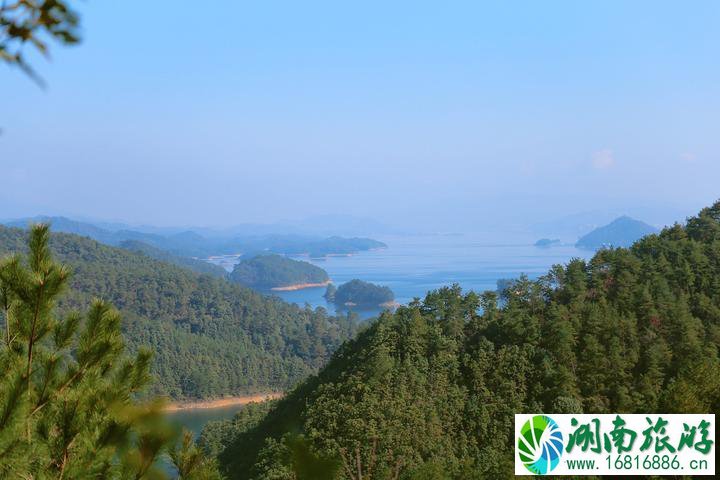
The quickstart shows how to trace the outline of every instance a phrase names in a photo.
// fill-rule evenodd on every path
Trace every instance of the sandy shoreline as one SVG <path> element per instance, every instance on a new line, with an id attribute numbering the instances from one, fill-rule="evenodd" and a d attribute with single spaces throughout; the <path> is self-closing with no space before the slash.
<path id="1" fill-rule="evenodd" d="M 387 309 L 394 309 L 399 307 L 400 303 L 397 302 L 393 300 L 394 301 L 384 302 L 380 304 L 379 303 L 379 307 Z"/>
<path id="2" fill-rule="evenodd" d="M 328 286 L 331 282 L 330 280 L 324 282 L 318 283 L 305 283 L 279 287 L 274 287 L 270 289 L 273 291 L 294 291 L 309 288 L 313 288 L 324 287 Z"/>
<path id="3" fill-rule="evenodd" d="M 212 400 L 189 402 L 178 402 L 169 404 L 162 410 L 169 412 L 184 410 L 205 409 L 210 409 L 238 405 L 244 405 L 250 403 L 262 402 L 267 400 L 279 398 L 283 395 L 280 391 L 267 393 L 239 396 L 221 398 Z"/>

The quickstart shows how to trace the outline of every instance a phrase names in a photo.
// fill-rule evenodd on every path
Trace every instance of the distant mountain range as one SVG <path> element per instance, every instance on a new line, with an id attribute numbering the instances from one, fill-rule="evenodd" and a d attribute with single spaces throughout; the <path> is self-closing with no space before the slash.
<path id="1" fill-rule="evenodd" d="M 101 225 L 74 220 L 64 217 L 37 216 L 4 222 L 6 226 L 25 228 L 31 223 L 51 223 L 53 231 L 75 234 L 88 237 L 110 246 L 120 246 L 125 242 L 140 242 L 150 247 L 162 250 L 176 256 L 185 257 L 203 258 L 215 255 L 250 253 L 308 254 L 312 256 L 338 255 L 349 254 L 387 246 L 383 243 L 369 238 L 355 237 L 350 238 L 335 236 L 325 238 L 317 236 L 293 234 L 277 234 L 214 236 L 207 236 L 193 230 L 177 231 L 170 229 L 155 229 L 153 234 L 149 227 L 142 227 L 143 231 L 130 229 L 120 224 L 105 224 Z M 135 250 L 141 249 L 151 256 L 150 249 L 134 243 Z M 176 264 L 178 262 L 167 258 L 162 259 Z"/>
<path id="2" fill-rule="evenodd" d="M 576 247 L 588 249 L 597 249 L 607 247 L 628 247 L 641 238 L 646 235 L 657 233 L 658 229 L 641 221 L 633 219 L 628 216 L 621 216 L 607 225 L 595 229 L 580 238 L 576 243 Z"/>

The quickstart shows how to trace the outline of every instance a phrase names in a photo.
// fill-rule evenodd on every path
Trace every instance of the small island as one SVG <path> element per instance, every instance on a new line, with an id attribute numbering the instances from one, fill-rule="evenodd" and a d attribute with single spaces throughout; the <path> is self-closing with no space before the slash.
<path id="1" fill-rule="evenodd" d="M 262 254 L 243 259 L 235 266 L 229 277 L 230 281 L 258 290 L 286 291 L 326 286 L 331 282 L 326 271 L 306 261 L 294 260 L 277 254 Z"/>
<path id="2" fill-rule="evenodd" d="M 329 284 L 325 296 L 326 300 L 333 303 L 339 308 L 354 308 L 363 309 L 388 308 L 396 306 L 394 293 L 389 287 L 377 285 L 372 283 L 355 279 L 341 285 L 336 289 L 334 285 Z"/>
<path id="3" fill-rule="evenodd" d="M 538 240 L 534 243 L 535 248 L 536 247 L 541 248 L 549 248 L 553 246 L 557 246 L 561 243 L 560 239 L 555 239 L 543 238 Z"/>
<path id="4" fill-rule="evenodd" d="M 623 215 L 607 225 L 597 228 L 578 240 L 575 247 L 594 250 L 611 247 L 629 247 L 636 241 L 644 236 L 658 232 L 658 229 L 641 221 Z"/>

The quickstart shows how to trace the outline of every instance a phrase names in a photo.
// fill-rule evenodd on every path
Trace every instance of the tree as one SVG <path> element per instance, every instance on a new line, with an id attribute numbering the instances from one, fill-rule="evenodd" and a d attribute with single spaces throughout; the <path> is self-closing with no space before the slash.
<path id="1" fill-rule="evenodd" d="M 132 358 L 125 356 L 119 313 L 106 303 L 96 300 L 86 314 L 71 313 L 60 319 L 54 306 L 66 288 L 70 274 L 67 268 L 53 260 L 48 247 L 49 231 L 47 224 L 33 227 L 30 233 L 28 258 L 10 257 L 0 263 L 0 320 L 4 328 L 3 342 L 0 348 L 0 478 L 51 478 L 163 478 L 164 474 L 156 465 L 156 460 L 174 437 L 174 432 L 165 421 L 158 401 L 140 401 L 136 399 L 151 379 L 149 372 L 152 354 L 144 348 Z"/>
<path id="2" fill-rule="evenodd" d="M 415 479 L 434 478 L 453 479 L 510 478 L 513 471 L 513 419 L 516 412 L 576 413 L 645 412 L 659 411 L 673 413 L 716 412 L 720 406 L 720 245 L 720 202 L 688 221 L 687 227 L 675 227 L 637 241 L 631 248 L 601 250 L 590 261 L 574 260 L 534 282 L 522 277 L 504 288 L 501 306 L 495 292 L 463 294 L 459 287 L 444 288 L 381 316 L 340 347 L 326 367 L 273 406 L 253 428 L 233 434 L 222 429 L 221 467 L 230 478 L 295 479 L 283 442 L 286 434 L 303 435 L 313 456 L 335 458 L 341 467 L 336 476 L 337 480 Z"/>
<path id="3" fill-rule="evenodd" d="M 68 313 L 71 309 L 86 310 L 96 297 L 103 298 L 120 310 L 123 319 L 122 328 L 127 350 L 132 355 L 145 345 L 153 350 L 152 381 L 148 393 L 180 400 L 285 390 L 321 367 L 343 340 L 351 336 L 356 327 L 354 319 L 344 315 L 332 317 L 323 309 L 313 310 L 286 303 L 279 298 L 265 296 L 221 278 L 211 278 L 144 255 L 105 245 L 77 235 L 53 232 L 49 245 L 57 260 L 70 266 L 73 272 L 67 292 L 58 303 L 58 313 Z M 27 231 L 0 226 L 0 257 L 17 252 L 27 252 Z"/>
<path id="4" fill-rule="evenodd" d="M 79 30 L 79 17 L 75 11 L 71 9 L 67 1 L 59 0 L 41 0 L 37 1 L 23 0 L 3 0 L 0 4 L 0 61 L 18 67 L 41 85 L 41 80 L 28 63 L 25 56 L 25 49 L 28 45 L 32 47 L 45 57 L 49 57 L 49 41 L 53 40 L 66 45 L 76 44 L 80 41 Z"/>
<path id="5" fill-rule="evenodd" d="M 207 458 L 200 448 L 194 443 L 192 433 L 186 430 L 183 432 L 182 441 L 170 451 L 170 457 L 174 466 L 178 472 L 178 480 L 221 480 L 221 477 L 217 469 L 215 461 Z"/>

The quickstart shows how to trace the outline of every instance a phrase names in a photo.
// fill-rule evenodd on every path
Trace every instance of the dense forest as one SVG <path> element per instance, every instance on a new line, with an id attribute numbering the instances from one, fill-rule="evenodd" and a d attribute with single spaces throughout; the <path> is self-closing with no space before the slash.
<path id="1" fill-rule="evenodd" d="M 578 260 L 556 267 L 535 282 L 522 278 L 512 284 L 501 307 L 496 292 L 464 293 L 457 285 L 428 293 L 425 299 L 386 313 L 336 352 L 328 365 L 277 402 L 248 410 L 232 421 L 210 425 L 201 438 L 208 452 L 219 452 L 220 463 L 230 479 L 437 479 L 510 478 L 513 474 L 513 414 L 519 412 L 571 413 L 576 412 L 718 412 L 720 406 L 720 201 L 687 222 L 646 237 L 629 248 L 602 249 L 589 261 Z"/>
<path id="2" fill-rule="evenodd" d="M 61 309 L 84 308 L 96 297 L 111 303 L 120 310 L 123 318 L 123 332 L 132 353 L 142 346 L 151 347 L 155 353 L 152 371 L 156 378 L 151 393 L 167 394 L 175 398 L 199 398 L 287 388 L 314 372 L 327 361 L 332 351 L 353 333 L 354 323 L 348 316 L 329 317 L 324 310 L 303 309 L 274 298 L 266 297 L 223 279 L 197 274 L 186 269 L 150 258 L 146 255 L 104 245 L 90 239 L 68 234 L 52 234 L 51 247 L 58 260 L 68 265 L 72 272 L 69 282 L 70 290 L 60 303 Z M 27 231 L 0 226 L 0 256 L 27 250 Z"/>
<path id="3" fill-rule="evenodd" d="M 216 462 L 200 451 L 187 431 L 179 442 L 177 430 L 163 418 L 161 400 L 143 398 L 142 392 L 152 380 L 150 373 L 153 352 L 143 347 L 134 357 L 126 354 L 119 312 L 110 305 L 99 300 L 94 301 L 87 311 L 58 315 L 56 305 L 66 290 L 70 274 L 68 267 L 55 261 L 49 247 L 48 225 L 36 225 L 29 234 L 27 255 L 12 255 L 0 259 L 0 321 L 3 333 L 0 343 L 0 478 L 37 479 L 118 478 L 153 479 L 160 480 L 167 478 L 160 463 L 165 453 L 182 480 L 221 480 Z"/>
<path id="4" fill-rule="evenodd" d="M 166 251 L 137 240 L 123 240 L 119 245 L 121 248 L 144 254 L 152 258 L 183 267 L 187 268 L 197 273 L 206 274 L 221 278 L 227 277 L 228 273 L 225 269 L 220 266 L 202 260 L 174 255 Z"/>
<path id="5" fill-rule="evenodd" d="M 295 260 L 283 256 L 266 254 L 243 259 L 236 265 L 229 276 L 230 280 L 245 286 L 261 290 L 307 284 L 324 284 L 329 281 L 328 274 L 323 269 L 308 262 Z"/>
<path id="6" fill-rule="evenodd" d="M 395 300 L 394 294 L 389 287 L 377 285 L 372 283 L 354 279 L 339 286 L 337 289 L 329 287 L 324 297 L 329 301 L 334 302 L 336 306 L 340 308 L 347 307 L 370 308 L 375 308 L 387 305 Z"/>

